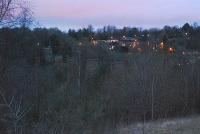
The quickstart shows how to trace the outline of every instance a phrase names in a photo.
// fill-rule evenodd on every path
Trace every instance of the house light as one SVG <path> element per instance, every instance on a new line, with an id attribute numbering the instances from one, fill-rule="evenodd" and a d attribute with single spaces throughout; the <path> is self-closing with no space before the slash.
<path id="1" fill-rule="evenodd" d="M 160 49 L 164 49 L 164 43 L 162 41 L 160 44 Z"/>
<path id="2" fill-rule="evenodd" d="M 168 50 L 169 53 L 174 53 L 175 52 L 175 48 L 174 50 L 171 46 Z"/>
<path id="3" fill-rule="evenodd" d="M 108 49 L 113 50 L 114 50 L 115 46 L 112 46 Z"/>

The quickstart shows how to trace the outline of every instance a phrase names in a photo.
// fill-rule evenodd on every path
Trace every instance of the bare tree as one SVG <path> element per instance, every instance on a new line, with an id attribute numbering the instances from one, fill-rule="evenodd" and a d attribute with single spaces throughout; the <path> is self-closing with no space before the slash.
<path id="1" fill-rule="evenodd" d="M 28 17 L 27 16 L 28 14 L 26 13 L 30 13 L 29 10 L 29 8 L 27 8 L 27 5 L 25 1 L 21 0 L 0 0 L 0 26 L 15 26 L 19 24 L 23 17 L 24 18 L 25 16 L 27 22 L 29 18 L 30 21 L 30 18 Z"/>
<path id="2" fill-rule="evenodd" d="M 22 10 L 19 16 L 20 16 L 19 21 L 19 25 L 23 27 L 29 27 L 33 22 L 33 12 L 29 9 L 31 8 L 26 7 L 22 7 Z"/>
<path id="3" fill-rule="evenodd" d="M 2 103 L 0 103 L 0 109 L 5 109 L 3 110 L 7 109 L 7 112 L 5 113 L 1 113 L 2 115 L 0 117 L 1 121 L 0 119 L 0 123 L 2 126 L 2 119 L 4 122 L 4 124 L 10 121 L 11 125 L 12 126 L 8 126 L 8 128 L 5 128 L 12 132 L 15 134 L 17 134 L 18 133 L 19 123 L 30 110 L 31 110 L 32 106 L 31 106 L 26 109 L 27 108 L 22 108 L 22 99 L 19 100 L 19 102 L 16 101 L 13 95 L 12 99 L 9 101 L 7 100 L 1 91 L 0 92 L 0 98 L 2 99 Z M 2 129 L 1 127 L 0 131 L 2 132 L 3 127 Z M 9 130 L 11 128 L 13 128 L 13 130 Z"/>
<path id="4" fill-rule="evenodd" d="M 22 0 L 0 0 L 0 27 L 7 26 L 22 26 L 26 27 L 30 25 L 33 21 L 32 17 L 33 15 L 31 14 L 33 14 L 29 7 L 27 2 Z M 7 48 L 8 44 L 8 41 L 0 41 L 0 52 L 1 50 L 0 57 L 0 65 L 1 63 L 0 72 L 1 76 L 7 67 L 5 67 L 5 63 L 7 63 L 8 59 L 6 54 L 7 54 L 5 50 L 9 48 Z"/>
<path id="5" fill-rule="evenodd" d="M 17 133 L 17 129 L 19 121 L 22 119 L 29 110 L 21 111 L 21 99 L 18 105 L 15 104 L 13 100 L 15 98 L 13 97 L 10 102 L 8 102 L 8 98 L 12 95 L 7 96 L 3 94 L 8 90 L 7 86 L 7 75 L 9 71 L 10 68 L 16 67 L 10 64 L 12 62 L 10 58 L 9 59 L 9 54 L 8 50 L 11 49 L 12 45 L 11 46 L 12 43 L 8 40 L 12 40 L 10 38 L 10 34 L 6 35 L 6 33 L 10 33 L 8 29 L 3 29 L 5 30 L 3 33 L 4 36 L 0 42 L 0 66 L 1 64 L 0 71 L 0 76 L 1 74 L 0 83 L 0 106 L 4 106 L 5 107 L 0 107 L 1 111 L 4 110 L 1 114 L 2 115 L 7 114 L 6 110 L 13 116 L 14 120 L 12 121 L 14 126 L 14 132 Z M 27 3 L 21 0 L 0 0 L 0 28 L 5 26 L 9 27 L 22 26 L 28 26 L 32 20 L 32 14 L 27 5 L 29 5 Z M 0 120 L 4 119 L 1 115 Z M 0 127 L 2 125 L 1 121 L 0 123 Z M 9 123 L 4 123 L 7 124 Z"/>

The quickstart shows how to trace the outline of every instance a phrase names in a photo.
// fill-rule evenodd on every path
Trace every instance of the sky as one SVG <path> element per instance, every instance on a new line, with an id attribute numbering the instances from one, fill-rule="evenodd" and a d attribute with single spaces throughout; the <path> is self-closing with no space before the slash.
<path id="1" fill-rule="evenodd" d="M 70 28 L 76 29 L 86 27 L 91 24 L 96 28 L 102 27 L 105 25 L 114 25 L 118 27 L 128 26 L 132 27 L 155 28 L 160 28 L 167 24 L 172 26 L 177 25 L 181 26 L 187 22 L 191 23 L 196 22 L 200 23 L 200 0 L 31 0 L 31 5 L 32 5 L 35 18 L 39 23 L 40 27 L 57 27 L 62 30 L 67 30 Z"/>

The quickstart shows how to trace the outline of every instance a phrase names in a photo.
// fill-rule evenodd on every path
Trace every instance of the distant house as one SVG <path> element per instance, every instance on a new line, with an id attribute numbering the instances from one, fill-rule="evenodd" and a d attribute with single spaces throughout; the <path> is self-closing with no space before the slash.
<path id="1" fill-rule="evenodd" d="M 117 42 L 113 42 L 109 43 L 109 49 L 111 50 L 115 50 L 119 45 L 119 43 Z"/>
<path id="2" fill-rule="evenodd" d="M 116 43 L 120 40 L 114 39 L 110 39 L 105 41 L 108 43 Z"/>
<path id="3" fill-rule="evenodd" d="M 49 47 L 41 48 L 40 53 L 40 62 L 43 64 L 50 63 L 54 63 L 55 62 L 55 58 L 53 54 L 53 51 L 51 46 L 47 46 Z"/>
<path id="4" fill-rule="evenodd" d="M 119 41 L 126 43 L 130 43 L 137 40 L 136 38 L 130 37 L 124 37 Z"/>
<path id="5" fill-rule="evenodd" d="M 110 43 L 110 50 L 113 50 L 121 52 L 128 52 L 129 50 L 128 45 L 127 47 L 125 43 L 122 44 L 122 42 L 112 42 L 114 43 Z"/>
<path id="6" fill-rule="evenodd" d="M 124 47 L 126 46 L 130 46 L 132 43 L 137 42 L 137 39 L 136 38 L 128 37 L 123 37 L 120 41 L 120 45 Z"/>

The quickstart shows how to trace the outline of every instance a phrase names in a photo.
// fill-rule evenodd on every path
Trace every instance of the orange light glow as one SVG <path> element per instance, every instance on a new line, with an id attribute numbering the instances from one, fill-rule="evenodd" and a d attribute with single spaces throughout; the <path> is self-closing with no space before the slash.
<path id="1" fill-rule="evenodd" d="M 139 41 L 133 41 L 130 46 L 133 48 L 138 48 L 140 44 L 139 45 Z"/>
<path id="2" fill-rule="evenodd" d="M 163 42 L 161 42 L 160 47 L 160 49 L 164 49 L 165 46 Z"/>
<path id="3" fill-rule="evenodd" d="M 134 48 L 138 47 L 137 46 L 135 43 L 131 46 Z"/>
<path id="4" fill-rule="evenodd" d="M 142 48 L 137 48 L 138 52 L 142 52 L 143 51 Z"/>

